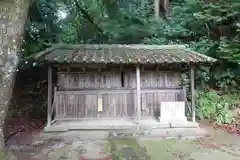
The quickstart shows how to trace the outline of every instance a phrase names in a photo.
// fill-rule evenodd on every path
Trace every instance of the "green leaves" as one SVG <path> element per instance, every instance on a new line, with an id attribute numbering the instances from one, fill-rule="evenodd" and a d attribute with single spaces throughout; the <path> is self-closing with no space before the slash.
<path id="1" fill-rule="evenodd" d="M 197 79 L 200 85 L 206 88 L 211 82 L 211 87 L 219 88 L 226 90 L 233 88 L 238 84 L 237 75 L 232 71 L 237 67 L 230 66 L 228 62 L 235 63 L 240 63 L 240 24 L 239 20 L 240 0 L 220 0 L 214 3 L 207 3 L 202 0 L 175 0 L 170 3 L 172 12 L 168 21 L 161 19 L 157 22 L 154 13 L 154 1 L 144 0 L 123 0 L 119 1 L 113 0 L 55 0 L 40 0 L 32 5 L 29 16 L 29 22 L 26 26 L 25 42 L 24 47 L 26 56 L 42 50 L 51 45 L 58 42 L 79 44 L 80 43 L 107 43 L 134 44 L 138 43 L 151 44 L 188 44 L 194 50 L 203 54 L 217 58 L 222 60 L 221 66 L 214 72 L 205 68 L 200 68 Z M 67 13 L 66 19 L 60 19 L 58 16 L 61 10 Z M 229 73 L 233 72 L 233 78 L 231 74 L 217 74 L 223 70 Z M 228 32 L 220 27 L 227 27 Z"/>
<path id="2" fill-rule="evenodd" d="M 55 1 L 49 0 L 42 0 L 34 2 L 33 3 L 30 8 L 29 16 L 29 20 L 26 26 L 25 34 L 24 39 L 25 37 L 25 42 L 23 46 L 25 48 L 25 52 L 24 55 L 27 56 L 30 54 L 40 51 L 44 49 L 48 46 L 59 41 L 58 36 L 61 30 L 59 21 L 57 21 L 58 17 L 57 16 L 57 5 Z"/>
<path id="3" fill-rule="evenodd" d="M 239 1 L 235 0 L 220 0 L 215 3 L 208 3 L 203 5 L 203 10 L 195 14 L 198 18 L 204 20 L 218 24 L 222 24 L 222 23 L 227 21 L 236 16 L 239 14 L 239 10 L 240 6 Z"/>
<path id="4" fill-rule="evenodd" d="M 209 91 L 205 92 L 200 92 L 197 99 L 198 99 L 197 104 L 197 116 L 201 119 L 206 119 L 213 120 L 218 124 L 229 124 L 233 122 L 234 120 L 233 115 L 230 109 L 231 109 L 231 102 L 227 101 L 220 95 L 215 91 Z"/>
<path id="5" fill-rule="evenodd" d="M 219 56 L 220 58 L 228 60 L 232 62 L 239 63 L 240 63 L 240 39 L 237 39 L 234 41 L 227 38 L 221 38 L 219 45 Z"/>

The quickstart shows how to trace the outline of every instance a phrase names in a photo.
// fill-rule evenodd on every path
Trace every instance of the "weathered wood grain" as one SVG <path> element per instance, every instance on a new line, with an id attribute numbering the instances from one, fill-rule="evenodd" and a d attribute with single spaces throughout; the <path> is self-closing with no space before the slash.
<path id="1" fill-rule="evenodd" d="M 147 71 L 143 71 L 145 72 L 141 72 L 141 81 L 140 79 L 141 87 L 144 88 L 150 88 L 148 87 L 154 88 L 173 87 L 179 86 L 181 83 L 181 77 L 180 73 L 174 72 L 163 72 Z M 136 76 L 135 72 L 126 72 L 124 73 L 124 77 L 125 87 L 128 88 L 136 88 Z"/>
<path id="2" fill-rule="evenodd" d="M 107 71 L 103 72 L 99 72 L 94 72 L 58 72 L 58 90 L 56 94 L 58 101 L 58 109 L 56 109 L 56 118 L 61 119 L 81 119 L 85 118 L 89 119 L 96 118 L 111 118 L 115 117 L 124 118 L 137 118 L 138 109 L 137 108 L 136 72 L 133 70 L 126 70 L 122 72 L 118 71 L 114 72 Z M 142 70 L 140 74 L 140 100 L 141 116 L 159 116 L 159 106 L 162 101 L 178 101 L 182 100 L 183 96 L 182 88 L 179 87 L 181 82 L 181 75 L 176 72 L 170 72 Z M 101 112 L 98 109 L 98 97 L 102 98 Z"/>
<path id="3" fill-rule="evenodd" d="M 58 104 L 56 111 L 56 119 L 80 119 L 87 118 L 85 119 L 100 118 L 118 118 L 116 117 L 123 118 L 136 118 L 137 114 L 136 97 L 136 93 L 135 89 L 131 89 L 125 90 L 108 90 L 74 91 L 57 91 L 56 95 L 58 102 L 55 104 Z M 170 101 L 183 101 L 183 89 L 170 89 L 166 90 L 156 89 L 141 89 L 141 116 L 150 116 L 159 117 L 159 107 L 161 102 Z M 98 98 L 100 95 L 102 98 L 102 103 L 103 109 L 101 113 L 98 112 Z"/>
<path id="4" fill-rule="evenodd" d="M 67 88 L 71 89 L 76 88 L 96 88 L 94 89 L 101 88 L 136 88 L 136 73 L 132 71 L 128 71 L 123 73 L 123 80 L 124 82 L 122 87 L 122 73 L 120 72 L 102 72 L 74 73 L 59 73 L 58 76 L 58 84 L 59 88 Z M 180 85 L 181 83 L 181 74 L 176 72 L 163 72 L 147 71 L 143 71 L 145 72 L 141 72 L 141 81 L 140 79 L 141 88 L 147 88 L 151 87 L 152 88 L 175 87 Z"/>
<path id="5" fill-rule="evenodd" d="M 68 89 L 75 88 L 112 88 L 121 87 L 122 83 L 121 82 L 121 72 L 93 72 L 91 73 L 59 73 L 58 76 L 58 86 L 61 88 L 70 88 Z"/>

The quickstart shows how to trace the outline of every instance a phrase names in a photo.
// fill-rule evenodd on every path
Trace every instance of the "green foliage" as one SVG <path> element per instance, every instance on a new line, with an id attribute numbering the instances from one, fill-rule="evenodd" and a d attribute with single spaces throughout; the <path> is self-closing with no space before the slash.
<path id="1" fill-rule="evenodd" d="M 29 21 L 27 21 L 25 29 L 25 33 L 24 37 L 25 43 L 23 44 L 24 50 L 24 56 L 28 56 L 33 53 L 38 52 L 50 46 L 51 46 L 51 44 L 59 42 L 59 34 L 61 31 L 60 23 L 59 19 L 57 15 L 58 9 L 57 4 L 52 0 L 39 0 L 33 2 L 30 8 L 29 15 Z"/>
<path id="2" fill-rule="evenodd" d="M 138 43 L 151 44 L 187 44 L 194 50 L 200 53 L 219 59 L 219 63 L 213 67 L 199 66 L 197 73 L 197 85 L 203 88 L 214 88 L 222 91 L 227 92 L 237 89 L 240 83 L 240 69 L 239 65 L 240 61 L 240 0 L 219 0 L 214 3 L 206 3 L 201 0 L 174 0 L 170 2 L 172 10 L 170 18 L 167 21 L 163 19 L 156 21 L 154 14 L 154 0 L 102 0 L 104 1 L 94 0 L 36 0 L 30 8 L 29 17 L 25 29 L 25 42 L 23 45 L 23 64 L 28 65 L 24 60 L 25 57 L 40 51 L 53 44 L 61 42 L 74 44 L 85 43 L 117 43 L 134 44 Z M 197 115 L 201 119 L 206 118 L 211 119 L 219 123 L 231 123 L 233 119 L 232 115 L 230 111 L 231 106 L 231 102 L 225 99 L 220 95 L 214 91 L 200 92 L 198 99 Z M 189 73 L 183 74 L 183 84 L 189 84 Z M 61 17 L 61 12 L 65 13 L 67 17 Z"/>
<path id="3" fill-rule="evenodd" d="M 63 30 L 63 34 L 61 36 L 61 41 L 63 41 L 63 42 L 71 44 L 75 44 L 79 42 L 78 39 L 76 32 L 76 30 L 73 25 L 69 24 L 65 24 L 62 29 Z"/>
<path id="4" fill-rule="evenodd" d="M 218 43 L 218 47 L 215 53 L 215 57 L 223 59 L 231 62 L 235 62 L 239 63 L 240 57 L 240 34 L 239 30 L 240 14 L 240 1 L 236 0 L 220 0 L 215 3 L 205 4 L 204 3 L 202 10 L 194 14 L 196 18 L 200 20 L 205 22 L 207 29 L 208 27 L 208 32 L 209 38 L 215 39 L 215 43 Z"/>
<path id="5" fill-rule="evenodd" d="M 227 91 L 229 89 L 229 85 L 230 86 L 234 88 L 238 87 L 237 86 L 235 79 L 235 75 L 229 68 L 226 70 L 224 70 L 220 72 L 219 71 L 214 73 L 213 76 L 214 80 L 216 81 L 216 85 L 219 86 L 220 89 L 224 91 Z"/>
<path id="6" fill-rule="evenodd" d="M 80 43 L 117 43 L 134 44 L 138 43 L 151 44 L 187 44 L 194 50 L 203 54 L 217 58 L 221 60 L 219 66 L 212 70 L 207 67 L 201 67 L 197 74 L 197 83 L 204 87 L 210 86 L 216 88 L 226 91 L 236 87 L 239 82 L 237 80 L 240 74 L 235 70 L 239 70 L 237 65 L 233 66 L 228 63 L 240 63 L 240 24 L 240 1 L 236 0 L 220 0 L 214 3 L 206 3 L 201 0 L 175 0 L 170 2 L 172 10 L 171 15 L 168 21 L 161 19 L 157 22 L 154 15 L 154 0 L 123 0 L 119 1 L 115 0 L 106 0 L 102 1 L 94 0 L 40 0 L 34 2 L 29 13 L 29 20 L 26 25 L 24 51 L 24 55 L 26 56 L 42 50 L 51 45 L 58 42 L 79 44 Z M 60 17 L 60 11 L 66 13 L 66 17 Z"/>
<path id="7" fill-rule="evenodd" d="M 239 33 L 237 33 L 239 37 L 236 37 L 235 40 L 229 40 L 229 39 L 225 37 L 221 38 L 219 45 L 219 56 L 220 58 L 229 60 L 231 62 L 235 62 L 240 64 L 240 33 L 238 30 Z"/>
<path id="8" fill-rule="evenodd" d="M 230 109 L 232 108 L 232 104 L 230 101 L 226 101 L 223 97 L 216 92 L 214 91 L 206 91 L 204 92 L 200 92 L 198 96 L 197 107 L 197 116 L 201 119 L 206 119 L 213 120 L 218 124 L 229 124 L 233 122 L 234 120 L 232 113 Z"/>

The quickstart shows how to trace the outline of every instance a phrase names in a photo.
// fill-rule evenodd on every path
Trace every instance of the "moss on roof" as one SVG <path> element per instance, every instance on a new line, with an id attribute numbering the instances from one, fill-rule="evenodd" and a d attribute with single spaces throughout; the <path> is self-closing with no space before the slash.
<path id="1" fill-rule="evenodd" d="M 33 55 L 31 58 L 37 61 L 52 63 L 92 63 L 115 64 L 152 64 L 175 63 L 211 63 L 216 61 L 215 59 L 199 53 L 189 50 L 185 46 L 181 45 L 142 45 L 136 44 L 136 45 L 100 44 L 89 44 L 75 45 L 63 44 L 59 44 Z"/>

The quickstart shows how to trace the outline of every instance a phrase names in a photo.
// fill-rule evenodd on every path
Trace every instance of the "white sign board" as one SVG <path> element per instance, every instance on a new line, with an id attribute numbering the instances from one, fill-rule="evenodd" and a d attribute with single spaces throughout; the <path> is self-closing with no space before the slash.
<path id="1" fill-rule="evenodd" d="M 183 122 L 187 122 L 187 119 L 185 115 L 185 102 L 181 102 L 183 101 L 179 102 L 161 102 L 160 111 L 160 123 L 167 123 L 176 122 L 180 123 Z"/>

